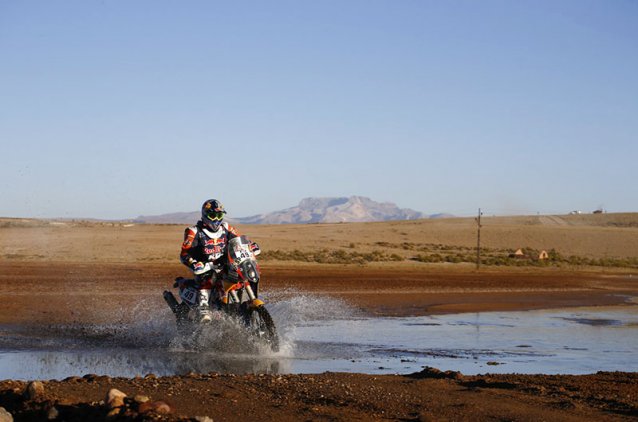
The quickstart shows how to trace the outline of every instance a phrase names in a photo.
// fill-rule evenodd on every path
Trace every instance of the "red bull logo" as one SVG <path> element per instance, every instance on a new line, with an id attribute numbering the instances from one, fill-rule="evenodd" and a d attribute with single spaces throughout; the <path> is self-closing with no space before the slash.
<path id="1" fill-rule="evenodd" d="M 221 255 L 223 250 L 223 248 L 219 246 L 215 246 L 211 248 L 204 248 L 204 253 L 207 255 Z"/>
<path id="2" fill-rule="evenodd" d="M 218 239 L 208 239 L 204 241 L 204 246 L 219 245 L 223 245 L 225 244 L 225 240 L 224 238 L 220 238 Z"/>

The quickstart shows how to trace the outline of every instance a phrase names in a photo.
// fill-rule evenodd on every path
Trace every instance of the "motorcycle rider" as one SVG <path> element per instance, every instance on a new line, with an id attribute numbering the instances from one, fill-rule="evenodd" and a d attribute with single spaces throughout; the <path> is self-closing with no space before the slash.
<path id="1" fill-rule="evenodd" d="M 192 271 L 198 284 L 198 309 L 201 322 L 209 322 L 212 318 L 209 308 L 210 295 L 216 278 L 228 276 L 227 255 L 228 241 L 241 235 L 234 227 L 223 221 L 226 212 L 222 203 L 215 199 L 209 199 L 204 202 L 201 209 L 201 218 L 194 226 L 186 227 L 179 260 Z M 260 251 L 258 245 L 251 241 L 251 247 L 256 256 Z"/>

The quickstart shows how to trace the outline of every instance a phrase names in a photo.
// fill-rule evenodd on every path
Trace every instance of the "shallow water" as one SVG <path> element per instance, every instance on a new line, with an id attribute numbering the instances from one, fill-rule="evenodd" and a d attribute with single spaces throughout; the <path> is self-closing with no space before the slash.
<path id="1" fill-rule="evenodd" d="M 355 365 L 357 372 L 380 373 L 404 373 L 419 369 L 423 366 L 432 366 L 444 370 L 457 370 L 467 374 L 490 373 L 511 373 L 582 374 L 600 371 L 638 371 L 638 307 L 625 307 L 614 309 L 586 309 L 522 312 L 492 312 L 411 318 L 369 319 L 350 321 L 331 321 L 315 326 L 299 327 L 296 343 L 303 349 L 320 350 L 328 343 L 334 351 L 330 371 L 349 371 Z M 319 369 L 322 359 L 318 357 L 312 364 L 293 368 L 293 372 L 305 372 L 310 365 Z M 349 349 L 354 362 L 337 358 L 344 355 Z"/>
<path id="2" fill-rule="evenodd" d="M 134 324 L 122 322 L 106 325 L 88 325 L 50 326 L 37 331 L 18 326 L 0 326 L 0 379 L 57 379 L 90 373 L 118 376 L 185 374 L 191 372 L 275 373 L 359 372 L 368 373 L 411 373 L 429 365 L 444 370 L 457 370 L 467 374 L 490 373 L 512 373 L 581 374 L 602 371 L 638 371 L 638 306 L 607 308 L 576 308 L 565 310 L 519 312 L 493 312 L 405 318 L 372 318 L 361 315 L 344 303 L 319 297 L 283 294 L 268 303 L 280 333 L 282 349 L 274 354 L 244 340 L 237 341 L 237 327 L 224 320 L 210 332 L 210 341 L 204 351 L 193 351 L 175 332 L 172 314 L 166 309 L 140 305 Z"/>

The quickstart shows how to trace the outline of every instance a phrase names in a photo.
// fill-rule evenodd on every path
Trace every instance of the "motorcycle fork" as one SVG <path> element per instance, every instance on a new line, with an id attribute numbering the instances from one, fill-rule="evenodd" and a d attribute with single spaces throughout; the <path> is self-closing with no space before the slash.
<path id="1" fill-rule="evenodd" d="M 236 290 L 232 290 L 228 293 L 233 303 L 241 303 L 243 298 L 243 292 L 239 292 L 241 293 L 239 295 Z M 244 288 L 244 290 L 246 293 L 250 301 L 255 301 L 256 297 L 250 285 L 251 284 L 246 284 Z"/>
<path id="2" fill-rule="evenodd" d="M 235 290 L 231 290 L 229 293 L 229 295 L 231 298 L 231 303 L 240 303 L 240 299 L 236 291 Z"/>
<path id="3" fill-rule="evenodd" d="M 256 295 L 254 293 L 252 288 L 250 284 L 246 284 L 245 289 L 245 290 L 247 293 L 250 300 L 253 301 L 256 299 Z"/>

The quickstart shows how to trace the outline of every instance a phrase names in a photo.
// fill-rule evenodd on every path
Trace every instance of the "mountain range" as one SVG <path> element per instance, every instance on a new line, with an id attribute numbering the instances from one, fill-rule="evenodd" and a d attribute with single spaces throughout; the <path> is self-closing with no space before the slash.
<path id="1" fill-rule="evenodd" d="M 429 216 L 417 211 L 405 208 L 399 208 L 396 204 L 389 202 L 377 202 L 362 196 L 345 197 L 303 198 L 297 206 L 269 213 L 240 218 L 228 218 L 232 223 L 247 224 L 293 224 L 316 223 L 357 222 L 386 221 L 391 220 L 411 220 L 423 218 L 446 216 L 441 214 Z M 141 223 L 166 224 L 192 224 L 200 219 L 200 211 L 193 212 L 182 212 L 150 216 L 139 216 L 132 222 Z"/>

